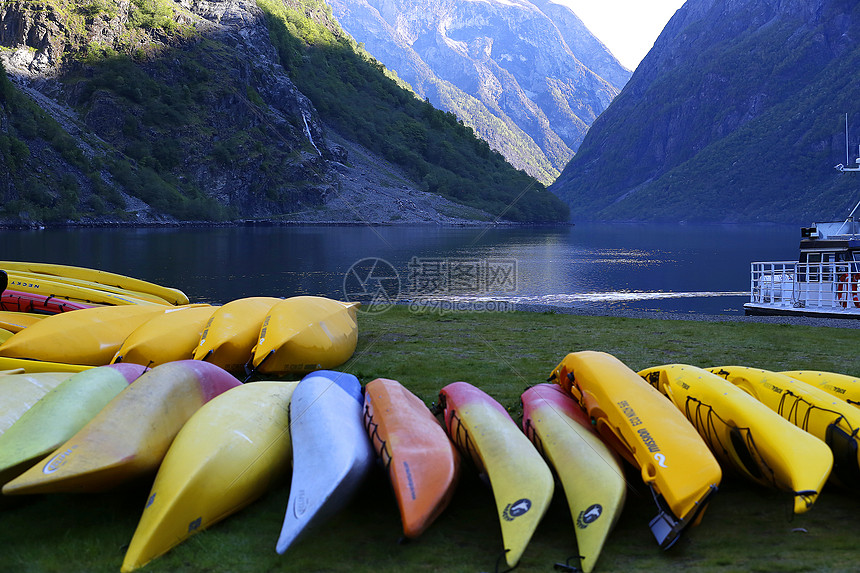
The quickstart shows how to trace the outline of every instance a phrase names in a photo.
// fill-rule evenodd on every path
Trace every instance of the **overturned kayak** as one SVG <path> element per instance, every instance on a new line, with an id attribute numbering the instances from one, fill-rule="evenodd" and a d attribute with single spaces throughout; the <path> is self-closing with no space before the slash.
<path id="1" fill-rule="evenodd" d="M 185 422 L 204 404 L 219 394 L 240 384 L 238 380 L 219 367 L 198 361 L 187 360 L 164 364 L 148 371 L 117 395 L 84 427 L 46 458 L 2 487 L 5 495 L 59 492 L 93 492 L 104 491 L 137 477 L 155 473 L 170 444 Z"/>
<path id="2" fill-rule="evenodd" d="M 53 372 L 27 373 L 20 370 L 8 369 L 0 368 L 0 434 L 4 433 L 28 410 L 50 391 L 72 375 L 68 372 Z"/>
<path id="3" fill-rule="evenodd" d="M 283 300 L 272 306 L 261 326 L 257 343 L 253 350 L 252 366 L 257 372 L 274 374 L 303 373 L 340 366 L 352 356 L 357 345 L 358 331 L 356 316 L 357 303 L 344 303 L 323 297 L 309 296 L 297 296 Z"/>
<path id="4" fill-rule="evenodd" d="M 262 381 L 235 387 L 217 396 L 200 408 L 183 427 L 169 448 L 159 469 L 143 512 L 122 563 L 122 572 L 133 571 L 168 551 L 192 535 L 204 530 L 243 508 L 261 496 L 275 483 L 286 480 L 292 458 L 289 422 L 289 403 L 297 383 Z"/>
<path id="5" fill-rule="evenodd" d="M 560 386 L 553 384 L 538 384 L 525 391 L 521 397 L 523 408 L 523 430 L 539 451 L 554 469 L 563 487 L 574 524 L 581 570 L 588 573 L 593 569 L 608 536 L 621 514 L 626 498 L 627 485 L 621 458 L 607 446 L 592 428 L 588 417 L 578 404 Z"/>
<path id="6" fill-rule="evenodd" d="M 290 405 L 290 428 L 292 440 L 293 466 L 289 498 L 281 530 L 276 545 L 276 553 L 283 554 L 301 536 L 345 507 L 362 484 L 372 468 L 376 457 L 362 423 L 362 410 L 363 400 L 361 386 L 357 378 L 351 374 L 329 371 L 318 371 L 307 375 L 301 380 L 292 395 Z"/>
<path id="7" fill-rule="evenodd" d="M 542 457 L 506 411 L 497 401 L 478 388 L 466 382 L 456 382 L 446 386 L 440 391 L 439 404 L 442 408 L 448 434 L 463 454 L 473 461 L 479 472 L 488 476 L 494 497 L 504 545 L 505 559 L 510 568 L 517 565 L 551 501 L 554 489 L 554 481 L 551 471 Z"/>
<path id="8" fill-rule="evenodd" d="M 860 410 L 844 401 L 812 385 L 776 372 L 741 366 L 722 366 L 707 369 L 744 390 L 790 422 L 826 443 L 833 453 L 833 467 L 831 479 L 847 487 L 853 487 L 860 479 Z"/>
<path id="9" fill-rule="evenodd" d="M 713 493 L 717 490 L 722 476 L 721 468 L 706 444 L 684 415 L 670 401 L 614 356 L 601 352 L 583 351 L 568 354 L 551 374 L 550 379 L 564 388 L 584 407 L 596 425 L 597 430 L 613 447 L 621 447 L 619 453 L 640 469 L 642 479 L 652 490 L 659 513 L 650 523 L 651 530 L 660 546 L 665 549 L 672 546 L 686 528 L 699 522 Z"/>
<path id="10" fill-rule="evenodd" d="M 5 432 L 0 437 L 0 484 L 5 483 L 18 475 L 63 444 L 100 412 L 111 400 L 144 372 L 146 368 L 136 365 L 115 365 L 95 368 L 70 376 L 48 392 L 29 409 Z"/>
<path id="11" fill-rule="evenodd" d="M 364 423 L 373 446 L 389 477 L 400 512 L 405 538 L 415 538 L 421 535 L 449 504 L 459 478 L 460 456 L 445 430 L 421 399 L 395 380 L 376 379 L 366 384 L 364 400 Z"/>
<path id="12" fill-rule="evenodd" d="M 756 483 L 792 493 L 794 513 L 803 513 L 813 505 L 830 474 L 833 464 L 833 454 L 824 442 L 790 423 L 745 391 L 713 373 L 693 366 L 675 364 L 654 367 L 638 372 L 642 377 L 671 400 L 696 428 L 722 463 Z"/>
<path id="13" fill-rule="evenodd" d="M 109 364 L 127 336 L 145 322 L 166 310 L 162 305 L 127 305 L 123 306 L 105 306 L 48 316 L 17 333 L 0 346 L 0 357 L 15 358 L 80 365 L 99 366 Z"/>
<path id="14" fill-rule="evenodd" d="M 113 363 L 125 362 L 153 367 L 172 361 L 191 359 L 206 323 L 218 307 L 205 305 L 188 305 L 165 310 L 160 314 L 154 316 L 131 332 L 124 340 L 111 361 Z"/>
<path id="15" fill-rule="evenodd" d="M 245 366 L 251 362 L 253 348 L 257 342 L 263 322 L 273 306 L 285 299 L 270 297 L 249 297 L 231 301 L 216 309 L 206 324 L 193 353 L 193 358 L 206 361 L 219 366 L 230 372 L 243 372 Z"/>

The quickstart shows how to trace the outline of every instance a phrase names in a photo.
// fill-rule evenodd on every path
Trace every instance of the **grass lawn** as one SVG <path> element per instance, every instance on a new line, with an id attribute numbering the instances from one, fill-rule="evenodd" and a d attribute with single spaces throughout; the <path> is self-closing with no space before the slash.
<path id="1" fill-rule="evenodd" d="M 463 380 L 478 386 L 498 400 L 520 422 L 519 396 L 530 385 L 542 382 L 567 352 L 582 350 L 610 352 L 635 370 L 666 363 L 686 363 L 700 366 L 745 365 L 774 370 L 818 369 L 860 376 L 860 330 L 738 322 L 704 322 L 526 313 L 415 313 L 398 306 L 383 313 L 360 313 L 360 341 L 354 357 L 340 369 L 355 374 L 364 384 L 379 376 L 398 380 L 429 404 L 436 402 L 439 390 L 448 383 Z M 468 464 L 451 505 L 420 539 L 401 544 L 401 527 L 394 497 L 381 469 L 373 473 L 348 508 L 300 540 L 284 555 L 276 555 L 275 547 L 289 493 L 288 480 L 249 507 L 193 537 L 142 569 L 154 572 L 265 572 L 274 571 L 377 572 L 494 571 L 503 548 L 492 494 Z M 628 467 L 629 490 L 625 509 L 600 558 L 594 571 L 703 571 L 707 572 L 848 571 L 857 570 L 857 524 L 860 519 L 860 495 L 828 486 L 810 511 L 793 517 L 791 494 L 769 490 L 727 475 L 698 527 L 687 530 L 681 540 L 666 552 L 659 549 L 647 526 L 657 508 L 637 472 Z M 11 499 L 0 511 L 0 572 L 117 572 L 149 492 L 150 481 L 105 494 L 60 494 Z M 577 553 L 573 525 L 561 487 L 519 564 L 518 571 L 553 571 L 553 565 Z"/>

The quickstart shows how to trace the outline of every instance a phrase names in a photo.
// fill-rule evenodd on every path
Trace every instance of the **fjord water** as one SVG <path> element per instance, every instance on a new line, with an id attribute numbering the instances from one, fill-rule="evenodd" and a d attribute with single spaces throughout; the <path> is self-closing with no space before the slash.
<path id="1" fill-rule="evenodd" d="M 473 302 L 500 300 L 517 307 L 540 305 L 595 309 L 621 309 L 743 315 L 742 305 L 748 298 L 750 261 L 795 260 L 799 241 L 799 226 L 584 224 L 569 227 L 494 227 L 376 226 L 291 226 L 100 229 L 55 229 L 0 232 L 0 259 L 69 264 L 111 271 L 179 288 L 194 302 L 222 303 L 246 296 L 287 296 L 311 294 L 343 299 L 356 295 L 356 281 L 370 289 L 380 276 L 389 295 Z"/>

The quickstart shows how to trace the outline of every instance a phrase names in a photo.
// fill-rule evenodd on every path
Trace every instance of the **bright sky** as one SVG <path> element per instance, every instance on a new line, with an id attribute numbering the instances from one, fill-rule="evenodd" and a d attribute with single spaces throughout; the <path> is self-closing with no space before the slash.
<path id="1" fill-rule="evenodd" d="M 684 0 L 554 0 L 555 2 L 569 6 L 596 37 L 602 41 L 625 67 L 634 70 L 653 45 L 660 33 L 677 9 L 684 5 Z"/>

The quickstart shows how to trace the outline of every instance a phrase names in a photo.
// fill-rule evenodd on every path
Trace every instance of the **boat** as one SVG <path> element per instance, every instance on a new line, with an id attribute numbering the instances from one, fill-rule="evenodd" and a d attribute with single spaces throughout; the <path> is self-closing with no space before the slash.
<path id="1" fill-rule="evenodd" d="M 439 401 L 448 434 L 464 456 L 471 460 L 478 472 L 486 476 L 489 481 L 495 501 L 497 515 L 501 528 L 505 561 L 511 569 L 518 564 L 552 499 L 554 488 L 554 478 L 546 462 L 500 403 L 480 389 L 466 382 L 453 382 L 440 390 Z"/>
<path id="2" fill-rule="evenodd" d="M 113 398 L 90 422 L 40 462 L 3 486 L 3 495 L 12 495 L 63 492 L 102 492 L 137 478 L 154 475 L 171 443 L 184 424 L 202 405 L 223 392 L 240 384 L 236 378 L 217 366 L 194 360 L 183 360 L 160 365 L 148 371 Z"/>
<path id="3" fill-rule="evenodd" d="M 35 360 L 68 364 L 98 366 L 109 364 L 125 339 L 138 327 L 157 315 L 164 313 L 169 308 L 161 305 L 126 305 L 122 306 L 105 306 L 48 316 L 15 334 L 0 346 L 0 357 Z"/>
<path id="4" fill-rule="evenodd" d="M 197 410 L 180 430 L 163 459 L 121 566 L 121 571 L 126 573 L 142 567 L 193 535 L 210 527 L 245 507 L 260 497 L 273 485 L 286 480 L 292 459 L 289 417 L 289 404 L 297 382 L 258 381 L 232 388 L 217 396 Z"/>
<path id="5" fill-rule="evenodd" d="M 694 366 L 682 364 L 669 364 L 649 368 L 638 372 L 642 377 L 671 400 L 695 427 L 724 467 L 734 471 L 757 484 L 789 492 L 793 495 L 793 510 L 795 514 L 803 513 L 810 509 L 827 481 L 833 466 L 833 456 L 827 444 L 786 420 L 747 392 L 713 373 Z"/>
<path id="6" fill-rule="evenodd" d="M 356 377 L 347 373 L 323 370 L 310 373 L 302 378 L 293 393 L 290 404 L 290 430 L 292 439 L 293 461 L 292 478 L 288 502 L 281 530 L 276 545 L 276 552 L 283 555 L 303 534 L 323 523 L 349 503 L 371 471 L 376 456 L 362 422 L 363 399 L 361 385 Z"/>
<path id="7" fill-rule="evenodd" d="M 54 372 L 26 373 L 19 370 L 10 369 L 0 371 L 0 436 L 4 433 L 28 410 L 32 407 L 47 393 L 73 374 L 68 372 Z"/>
<path id="8" fill-rule="evenodd" d="M 808 370 L 781 371 L 782 374 L 801 381 L 816 387 L 830 394 L 843 400 L 856 407 L 860 407 L 860 378 L 844 374 L 824 371 Z"/>
<path id="9" fill-rule="evenodd" d="M 54 314 L 87 308 L 91 308 L 97 305 L 82 302 L 63 299 L 48 295 L 11 290 L 6 289 L 0 296 L 0 310 L 25 313 Z"/>
<path id="10" fill-rule="evenodd" d="M 258 340 L 262 324 L 273 306 L 284 299 L 272 297 L 248 297 L 231 301 L 216 309 L 205 326 L 193 354 L 194 359 L 203 360 L 217 365 L 231 372 L 243 372 L 245 365 L 251 361 L 253 349 Z"/>
<path id="11" fill-rule="evenodd" d="M 18 291 L 48 296 L 83 303 L 98 305 L 169 305 L 164 300 L 145 293 L 140 293 L 89 283 L 82 284 L 78 281 L 65 281 L 58 277 L 33 273 L 23 273 L 7 270 L 8 282 L 8 287 Z"/>
<path id="12" fill-rule="evenodd" d="M 67 373 L 71 374 L 81 372 L 95 367 L 91 365 L 70 364 L 47 361 L 4 357 L 0 355 L 0 373 L 7 371 L 17 371 L 21 373 L 35 374 L 36 373 Z"/>
<path id="13" fill-rule="evenodd" d="M 0 310 L 0 327 L 14 334 L 33 324 L 39 322 L 48 315 L 37 313 L 28 313 L 24 312 Z"/>
<path id="14" fill-rule="evenodd" d="M 588 573 L 594 568 L 608 535 L 620 516 L 626 499 L 627 484 L 621 458 L 607 446 L 592 427 L 588 416 L 569 394 L 556 384 L 538 384 L 523 392 L 521 399 L 523 410 L 523 430 L 554 470 L 564 490 L 573 521 L 578 550 L 579 570 Z"/>
<path id="15" fill-rule="evenodd" d="M 97 285 L 101 288 L 108 287 L 119 289 L 135 295 L 152 295 L 171 305 L 184 305 L 189 303 L 188 297 L 180 290 L 131 277 L 106 271 L 68 265 L 47 263 L 12 261 L 0 261 L 0 269 L 8 271 L 42 275 L 55 281 L 83 281 Z"/>
<path id="16" fill-rule="evenodd" d="M 460 456 L 443 427 L 421 399 L 395 380 L 377 378 L 365 386 L 363 421 L 374 449 L 390 480 L 400 512 L 404 536 L 413 539 L 419 537 L 448 506 L 459 478 Z"/>
<path id="17" fill-rule="evenodd" d="M 853 218 L 860 205 L 860 201 L 843 221 L 813 222 L 811 226 L 800 228 L 799 256 L 797 261 L 751 262 L 750 301 L 744 304 L 745 315 L 793 315 L 832 318 L 860 318 L 860 222 Z M 840 164 L 835 168 L 843 173 L 860 171 L 860 157 L 856 167 L 848 167 L 848 120 L 846 114 L 846 165 Z"/>
<path id="18" fill-rule="evenodd" d="M 252 372 L 264 374 L 303 374 L 318 370 L 334 368 L 343 364 L 353 355 L 357 344 L 358 332 L 356 316 L 357 303 L 345 303 L 319 296 L 295 296 L 283 300 L 271 307 L 260 328 L 258 340 L 252 352 Z"/>
<path id="19" fill-rule="evenodd" d="M 719 464 L 702 438 L 686 418 L 670 401 L 617 358 L 607 353 L 591 351 L 570 352 L 551 373 L 549 381 L 557 383 L 574 397 L 590 416 L 598 433 L 626 459 L 641 471 L 642 480 L 651 489 L 659 514 L 648 524 L 660 547 L 666 549 L 672 546 L 687 528 L 700 522 L 708 504 L 720 484 L 722 473 Z"/>
<path id="20" fill-rule="evenodd" d="M 147 370 L 143 366 L 128 364 L 97 367 L 68 377 L 42 397 L 0 436 L 0 486 L 20 474 L 64 443 L 91 420 L 118 394 Z"/>
<path id="21" fill-rule="evenodd" d="M 834 463 L 830 480 L 847 487 L 853 487 L 860 479 L 860 422 L 860 411 L 845 401 L 809 384 L 782 374 L 762 369 L 743 366 L 720 366 L 707 369 L 746 391 L 784 418 L 827 444 L 833 453 Z"/>
<path id="22" fill-rule="evenodd" d="M 207 322 L 218 307 L 204 304 L 168 308 L 161 313 L 154 316 L 129 333 L 112 359 L 110 363 L 128 362 L 152 367 L 177 360 L 191 359 Z"/>

